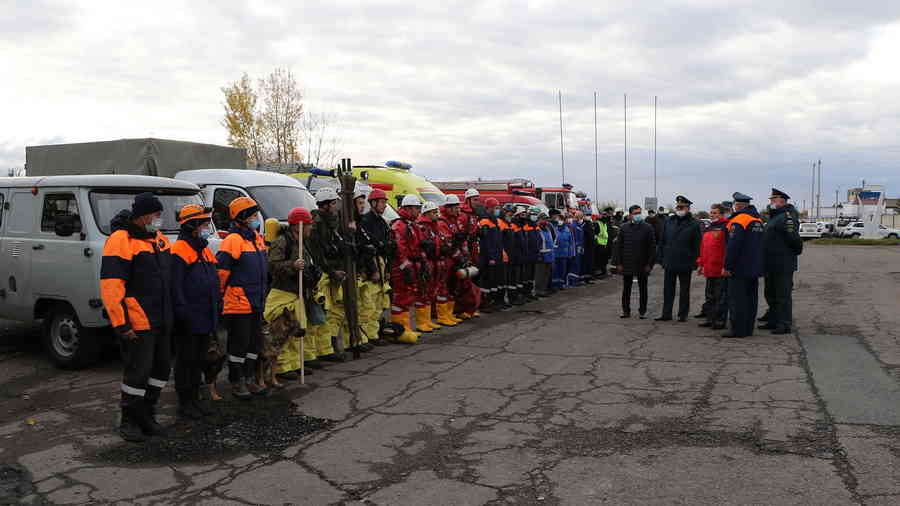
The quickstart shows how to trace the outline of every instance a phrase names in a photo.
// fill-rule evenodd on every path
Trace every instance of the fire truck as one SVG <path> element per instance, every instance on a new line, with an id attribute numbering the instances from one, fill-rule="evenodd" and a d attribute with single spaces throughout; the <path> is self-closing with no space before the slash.
<path id="1" fill-rule="evenodd" d="M 533 206 L 537 206 L 546 212 L 550 207 L 571 212 L 578 209 L 578 203 L 570 185 L 564 185 L 560 187 L 537 187 L 529 180 L 521 178 L 499 180 L 488 180 L 482 179 L 466 181 L 430 181 L 445 194 L 456 194 L 462 199 L 465 192 L 468 188 L 474 188 L 478 190 L 482 198 L 492 197 L 497 199 L 501 204 L 509 203 Z"/>

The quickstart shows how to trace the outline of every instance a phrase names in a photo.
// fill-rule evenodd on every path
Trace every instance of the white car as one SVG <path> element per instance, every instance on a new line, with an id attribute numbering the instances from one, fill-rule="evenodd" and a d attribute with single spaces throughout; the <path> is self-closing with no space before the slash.
<path id="1" fill-rule="evenodd" d="M 822 230 L 817 223 L 800 223 L 799 234 L 802 239 L 810 239 L 821 238 L 823 234 Z"/>
<path id="2" fill-rule="evenodd" d="M 865 223 L 861 222 L 854 222 L 847 225 L 842 232 L 842 237 L 859 238 L 863 235 Z M 881 238 L 891 238 L 895 239 L 900 238 L 900 230 L 889 228 L 883 225 L 879 225 L 879 234 Z"/>

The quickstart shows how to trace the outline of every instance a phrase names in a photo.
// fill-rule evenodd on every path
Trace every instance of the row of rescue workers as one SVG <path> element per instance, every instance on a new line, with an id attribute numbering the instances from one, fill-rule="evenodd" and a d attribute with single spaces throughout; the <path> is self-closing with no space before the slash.
<path id="1" fill-rule="evenodd" d="M 161 391 L 168 381 L 173 352 L 179 415 L 196 419 L 213 412 L 200 396 L 203 383 L 210 399 L 218 398 L 214 382 L 226 363 L 233 397 L 248 400 L 323 366 L 323 362 L 348 360 L 347 351 L 366 352 L 389 341 L 414 345 L 423 334 L 479 316 L 479 312 L 497 312 L 590 281 L 596 274 L 605 275 L 609 258 L 610 218 L 515 204 L 482 197 L 476 189 L 467 189 L 463 202 L 451 192 L 440 205 L 409 193 L 402 198 L 396 219 L 387 220 L 388 196 L 382 189 L 355 192 L 350 238 L 341 235 L 338 193 L 328 186 L 315 193 L 316 209 L 296 207 L 288 213 L 287 222 L 265 241 L 258 203 L 246 195 L 228 202 L 230 228 L 214 254 L 208 243 L 213 236 L 212 209 L 195 204 L 169 211 L 152 192 L 136 195 L 130 211 L 124 210 L 112 221 L 111 234 L 105 244 L 101 269 L 101 298 L 120 343 L 124 366 L 120 435 L 133 442 L 164 431 L 155 418 Z M 347 258 L 354 259 L 360 342 L 350 343 L 343 293 Z M 163 213 L 177 212 L 180 233 L 173 245 L 161 230 Z M 222 360 L 213 360 L 220 320 L 228 334 Z"/>

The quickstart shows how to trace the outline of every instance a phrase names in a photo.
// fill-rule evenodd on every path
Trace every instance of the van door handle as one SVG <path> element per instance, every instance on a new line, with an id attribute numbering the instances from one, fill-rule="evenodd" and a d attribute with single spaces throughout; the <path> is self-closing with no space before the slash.
<path id="1" fill-rule="evenodd" d="M 42 250 L 46 247 L 42 244 L 35 244 L 37 245 L 33 245 L 32 248 L 34 250 Z"/>

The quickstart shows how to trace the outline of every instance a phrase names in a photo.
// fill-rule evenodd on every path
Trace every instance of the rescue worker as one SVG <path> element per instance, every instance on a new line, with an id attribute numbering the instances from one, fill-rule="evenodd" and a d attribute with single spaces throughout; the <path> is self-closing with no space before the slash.
<path id="1" fill-rule="evenodd" d="M 170 372 L 170 334 L 173 323 L 173 311 L 171 295 L 171 257 L 169 241 L 161 231 L 163 206 L 160 200 L 149 191 L 135 197 L 130 211 L 122 210 L 110 221 L 111 234 L 104 245 L 100 279 L 101 298 L 115 333 L 118 337 L 123 364 L 123 378 L 121 386 L 121 421 L 118 434 L 128 442 L 144 442 L 147 436 L 164 434 L 164 428 L 155 420 L 155 412 L 161 390 L 168 380 Z"/>
<path id="2" fill-rule="evenodd" d="M 480 194 L 477 189 L 469 188 L 464 195 L 464 203 L 460 209 L 459 220 L 466 237 L 466 241 L 469 248 L 469 258 L 474 262 L 479 259 L 479 253 L 478 249 L 479 245 L 478 237 L 480 214 L 483 214 L 483 207 L 480 201 Z"/>
<path id="3" fill-rule="evenodd" d="M 326 317 L 325 323 L 320 326 L 313 326 L 311 330 L 315 333 L 316 351 L 319 360 L 334 362 L 343 362 L 349 359 L 345 350 L 349 349 L 349 333 L 343 301 L 343 281 L 346 276 L 344 261 L 345 256 L 353 253 L 346 250 L 345 240 L 340 233 L 339 198 L 335 189 L 326 187 L 316 191 L 317 209 L 313 211 L 313 230 L 309 242 L 310 252 L 314 261 L 324 273 L 318 284 L 317 300 L 323 300 Z M 343 349 L 336 350 L 338 336 L 344 331 Z"/>
<path id="4" fill-rule="evenodd" d="M 196 419 L 213 414 L 212 410 L 199 402 L 199 392 L 202 376 L 207 364 L 207 355 L 211 339 L 215 339 L 219 319 L 223 306 L 215 255 L 208 247 L 208 240 L 211 236 L 211 209 L 197 204 L 190 204 L 181 208 L 176 217 L 180 227 L 179 237 L 172 247 L 172 294 L 177 336 L 174 341 L 176 360 L 174 371 L 175 387 L 178 397 L 178 414 L 184 418 Z M 207 378 L 207 382 L 214 383 L 217 378 Z"/>
<path id="5" fill-rule="evenodd" d="M 596 242 L 597 246 L 595 256 L 595 272 L 599 272 L 599 277 L 604 278 L 608 275 L 607 266 L 609 262 L 610 252 L 609 247 L 610 217 L 605 211 L 600 215 L 600 219 L 596 223 L 597 230 L 596 237 Z"/>
<path id="6" fill-rule="evenodd" d="M 418 197 L 412 194 L 403 196 L 399 213 L 400 218 L 393 221 L 391 226 L 397 246 L 391 270 L 391 284 L 393 291 L 391 306 L 391 314 L 392 322 L 403 325 L 404 331 L 397 341 L 408 344 L 415 344 L 421 334 L 414 331 L 410 318 L 410 310 L 415 306 L 417 299 L 419 270 L 421 261 L 421 253 L 419 236 L 415 229 L 415 222 L 420 215 L 422 204 Z"/>
<path id="7" fill-rule="evenodd" d="M 645 222 L 653 227 L 654 229 L 655 236 L 657 240 L 661 239 L 664 225 L 665 217 L 661 210 L 658 215 L 652 208 L 648 212 L 648 216 L 645 220 Z"/>
<path id="8" fill-rule="evenodd" d="M 729 309 L 731 316 L 731 329 L 721 336 L 727 338 L 744 338 L 752 335 L 758 307 L 758 281 L 763 272 L 763 224 L 758 212 L 750 203 L 752 198 L 736 191 L 733 195 L 734 213 L 727 226 L 728 233 L 726 255 L 723 276 L 729 279 L 728 283 Z"/>
<path id="9" fill-rule="evenodd" d="M 548 215 L 544 213 L 539 213 L 538 230 L 540 234 L 540 239 L 538 253 L 539 253 L 537 262 L 535 266 L 535 292 L 538 297 L 547 297 L 551 295 L 551 284 L 554 266 L 555 236 L 552 229 Z"/>
<path id="10" fill-rule="evenodd" d="M 567 217 L 566 222 L 572 232 L 573 238 L 573 254 L 570 262 L 568 266 L 569 269 L 567 279 L 569 286 L 580 286 L 582 283 L 581 272 L 581 268 L 584 252 L 584 234 L 581 225 L 581 211 L 575 211 L 574 214 Z"/>
<path id="11" fill-rule="evenodd" d="M 420 216 L 416 221 L 416 230 L 420 239 L 420 246 L 424 259 L 420 264 L 419 275 L 419 294 L 416 301 L 416 330 L 420 332 L 428 332 L 442 328 L 441 324 L 435 323 L 432 319 L 432 306 L 436 302 L 437 286 L 441 282 L 446 283 L 446 278 L 442 281 L 443 262 L 441 256 L 441 245 L 437 224 L 438 206 L 433 202 L 428 201 L 423 203 Z"/>
<path id="12" fill-rule="evenodd" d="M 268 252 L 268 267 L 272 275 L 272 286 L 266 299 L 265 318 L 270 326 L 270 332 L 277 334 L 288 333 L 281 338 L 286 339 L 273 367 L 276 375 L 283 380 L 296 380 L 304 365 L 316 361 L 316 343 L 312 333 L 308 331 L 310 327 L 305 306 L 315 292 L 321 273 L 309 253 L 309 239 L 314 227 L 311 211 L 303 207 L 297 207 L 290 210 L 287 218 L 288 226 L 280 231 L 278 236 L 271 245 Z M 299 243 L 301 223 L 303 227 L 304 244 L 301 252 Z M 299 279 L 301 272 L 303 276 L 303 294 L 299 290 Z M 303 339 L 303 354 L 300 353 L 300 339 Z"/>
<path id="13" fill-rule="evenodd" d="M 526 238 L 526 256 L 523 276 L 525 297 L 530 301 L 538 300 L 535 289 L 536 271 L 537 264 L 540 260 L 542 245 L 542 234 L 539 225 L 539 219 L 541 212 L 538 207 L 532 206 L 527 213 L 527 221 L 524 227 Z"/>
<path id="14" fill-rule="evenodd" d="M 360 225 L 362 217 L 366 210 L 366 194 L 357 184 L 353 196 L 353 210 L 351 226 L 354 230 L 355 245 L 357 249 L 353 253 L 357 267 L 356 271 L 357 291 L 357 317 L 360 330 L 359 341 L 359 351 L 371 351 L 374 346 L 374 341 L 379 339 L 377 330 L 370 339 L 364 327 L 368 327 L 371 332 L 373 325 L 377 329 L 378 325 L 378 313 L 376 307 L 377 289 L 381 287 L 373 283 L 376 279 L 380 279 L 380 274 L 376 268 L 376 247 L 367 239 L 367 235 Z M 349 347 L 349 327 L 345 333 L 345 348 Z"/>
<path id="15" fill-rule="evenodd" d="M 727 312 L 720 307 L 720 302 L 723 297 L 724 278 L 722 276 L 726 247 L 726 237 L 728 220 L 724 217 L 723 206 L 717 203 L 710 207 L 710 224 L 702 236 L 700 254 L 697 260 L 698 274 L 706 277 L 705 300 L 701 312 L 707 319 L 698 325 L 702 327 L 710 327 L 716 329 L 724 329 Z"/>
<path id="16" fill-rule="evenodd" d="M 585 213 L 582 219 L 581 227 L 583 231 L 583 250 L 584 250 L 580 272 L 582 281 L 588 284 L 593 284 L 595 258 L 597 247 L 596 238 L 597 234 L 597 230 L 593 216 Z"/>
<path id="17" fill-rule="evenodd" d="M 507 233 L 510 238 L 507 251 L 509 258 L 508 268 L 509 272 L 509 286 L 507 291 L 510 303 L 514 305 L 522 305 L 527 301 L 524 292 L 524 268 L 527 252 L 527 237 L 524 229 L 527 212 L 526 208 L 512 205 L 511 215 L 508 219 L 508 228 Z"/>
<path id="18" fill-rule="evenodd" d="M 767 322 L 758 328 L 770 330 L 772 334 L 790 334 L 792 327 L 792 304 L 793 274 L 798 268 L 798 257 L 803 251 L 803 242 L 799 235 L 799 226 L 798 213 L 792 204 L 788 203 L 790 197 L 780 190 L 773 188 L 770 198 L 771 207 L 763 238 L 763 250 L 765 281 L 765 296 L 769 309 Z"/>
<path id="19" fill-rule="evenodd" d="M 659 241 L 659 254 L 662 266 L 665 270 L 664 285 L 664 297 L 662 313 L 655 321 L 672 321 L 676 281 L 679 286 L 678 322 L 685 322 L 689 314 L 691 274 L 697 267 L 696 260 L 699 255 L 701 236 L 699 222 L 691 216 L 690 207 L 692 202 L 680 194 L 676 199 L 676 214 L 666 220 L 662 236 Z"/>
<path id="20" fill-rule="evenodd" d="M 621 318 L 631 318 L 631 294 L 633 282 L 636 278 L 639 288 L 639 316 L 641 320 L 646 318 L 648 299 L 648 277 L 655 263 L 656 247 L 655 235 L 652 226 L 644 222 L 641 206 L 633 205 L 629 209 L 630 219 L 624 222 L 620 229 L 613 256 L 613 260 L 617 268 L 617 272 L 623 276 L 622 307 Z"/>
<path id="21" fill-rule="evenodd" d="M 554 268 L 551 286 L 558 290 L 565 290 L 568 286 L 567 279 L 571 260 L 574 255 L 574 239 L 571 227 L 566 223 L 561 211 L 557 209 L 550 209 L 550 215 L 556 234 L 556 239 L 554 251 Z"/>
<path id="22" fill-rule="evenodd" d="M 458 293 L 463 293 L 462 285 L 470 285 L 469 294 L 471 290 L 471 279 L 457 279 L 456 272 L 460 269 L 468 267 L 467 250 L 465 239 L 465 234 L 462 230 L 459 219 L 460 207 L 460 202 L 457 196 L 449 193 L 444 201 L 438 221 L 438 232 L 441 240 L 442 258 L 445 263 L 445 272 L 439 280 L 436 307 L 439 324 L 446 325 L 450 322 L 457 324 L 470 317 L 467 310 L 474 308 L 464 307 L 460 317 L 456 317 L 456 299 Z"/>
<path id="23" fill-rule="evenodd" d="M 376 345 L 388 344 L 379 335 L 381 317 L 385 310 L 390 308 L 390 296 L 391 286 L 389 282 L 389 272 L 396 249 L 396 244 L 391 229 L 384 216 L 387 206 L 387 195 L 383 190 L 375 188 L 371 191 L 367 198 L 371 209 L 360 218 L 361 244 L 371 244 L 374 248 L 374 257 L 370 266 L 372 270 L 369 274 L 367 282 L 364 286 L 364 293 L 359 298 L 367 300 L 368 315 L 361 314 L 361 326 L 369 341 Z"/>
<path id="24" fill-rule="evenodd" d="M 513 300 L 513 292 L 516 282 L 515 277 L 517 273 L 515 272 L 511 261 L 516 254 L 514 250 L 514 232 L 511 226 L 513 219 L 515 210 L 515 206 L 510 203 L 502 205 L 501 212 L 501 216 L 497 223 L 501 233 L 502 253 L 500 284 L 500 293 L 497 300 L 501 309 L 507 309 L 511 307 Z"/>
<path id="25" fill-rule="evenodd" d="M 231 226 L 216 255 L 226 325 L 228 333 L 228 343 L 227 347 L 229 371 L 228 375 L 232 388 L 232 393 L 237 399 L 249 400 L 252 395 L 267 395 L 268 389 L 256 383 L 257 361 L 262 350 L 262 319 L 268 282 L 268 266 L 264 241 L 259 231 L 261 224 L 257 202 L 248 197 L 238 197 L 229 203 Z"/>
<path id="26" fill-rule="evenodd" d="M 485 200 L 485 215 L 478 221 L 479 263 L 479 283 L 482 293 L 482 311 L 488 313 L 503 309 L 502 294 L 503 276 L 503 259 L 505 254 L 503 246 L 503 237 L 500 216 L 501 210 L 497 199 L 490 197 Z"/>

